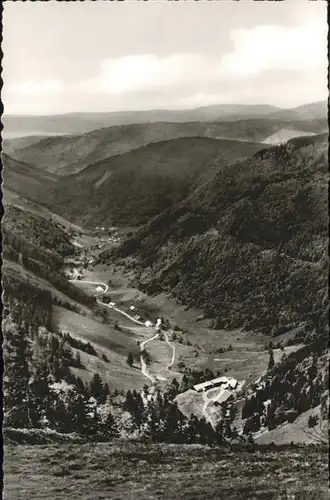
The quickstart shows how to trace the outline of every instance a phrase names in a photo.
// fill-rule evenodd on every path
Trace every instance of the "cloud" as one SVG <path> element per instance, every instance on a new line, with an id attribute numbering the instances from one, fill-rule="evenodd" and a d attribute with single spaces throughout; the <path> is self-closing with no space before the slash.
<path id="1" fill-rule="evenodd" d="M 236 102 L 265 103 L 287 106 L 292 106 L 327 98 L 327 20 L 306 19 L 306 24 L 297 26 L 261 25 L 248 29 L 233 29 L 230 33 L 231 46 L 226 53 L 179 53 L 164 55 L 157 55 L 153 53 L 143 53 L 103 59 L 95 73 L 86 78 L 68 82 L 61 81 L 48 74 L 49 79 L 28 81 L 7 86 L 5 77 L 5 105 L 9 112 L 32 112 L 37 109 L 43 112 L 88 111 L 104 110 L 196 107 L 211 104 Z"/>
<path id="2" fill-rule="evenodd" d="M 240 79 L 250 79 L 269 71 L 283 72 L 283 79 L 288 71 L 306 72 L 317 71 L 322 75 L 326 75 L 327 67 L 327 25 L 313 22 L 309 25 L 285 27 L 276 25 L 260 26 L 249 29 L 231 30 L 231 38 L 233 47 L 232 51 L 221 56 L 202 55 L 195 53 L 180 53 L 161 57 L 153 54 L 141 54 L 115 58 L 109 58 L 102 61 L 99 74 L 84 82 L 78 82 L 74 85 L 79 91 L 97 93 L 102 92 L 116 95 L 127 94 L 150 89 L 165 89 L 173 88 L 182 89 L 193 86 L 201 96 L 200 103 L 205 101 L 204 95 L 208 87 L 218 85 L 220 90 L 217 94 L 222 94 L 221 85 L 227 86 L 228 82 Z"/>
<path id="3" fill-rule="evenodd" d="M 116 94 L 120 94 L 128 92 L 133 92 L 150 88 L 161 88 L 184 85 L 192 81 L 197 82 L 208 81 L 212 72 L 209 61 L 205 60 L 201 55 L 195 54 L 178 54 L 162 57 L 158 57 L 153 54 L 140 54 L 123 57 L 106 59 L 102 61 L 100 74 L 86 82 L 78 83 L 78 88 L 93 92 L 106 92 Z"/>
<path id="4" fill-rule="evenodd" d="M 28 95 L 36 95 L 40 94 L 43 95 L 47 95 L 56 94 L 60 92 L 64 89 L 63 83 L 57 80 L 47 80 L 43 81 L 29 81 L 17 84 L 10 85 L 6 90 L 10 93 Z"/>
<path id="5" fill-rule="evenodd" d="M 260 26 L 247 30 L 242 29 L 232 31 L 231 36 L 234 46 L 234 51 L 222 57 L 221 74 L 233 77 L 245 77 L 269 70 L 290 71 L 295 70 L 299 71 L 304 70 L 308 71 L 316 69 L 327 71 L 327 23 L 323 22 L 303 26 L 285 27 L 272 25 L 268 26 Z"/>

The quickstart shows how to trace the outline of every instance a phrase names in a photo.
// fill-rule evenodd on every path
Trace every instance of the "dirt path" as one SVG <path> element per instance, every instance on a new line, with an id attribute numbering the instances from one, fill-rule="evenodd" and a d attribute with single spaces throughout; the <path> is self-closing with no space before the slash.
<path id="1" fill-rule="evenodd" d="M 210 423 L 214 430 L 215 426 L 215 422 L 214 424 L 212 417 L 208 411 L 208 407 L 216 401 L 219 396 L 219 390 L 218 390 L 216 391 L 215 392 L 215 396 L 209 398 L 207 395 L 209 391 L 203 391 L 203 398 L 204 404 L 202 408 L 202 412 L 204 416 L 206 421 Z"/>
<path id="2" fill-rule="evenodd" d="M 141 326 L 145 326 L 143 322 L 137 320 L 133 317 L 124 311 L 116 307 L 109 304 L 106 304 L 96 298 L 97 303 L 102 306 L 107 308 L 112 309 L 128 318 L 133 322 Z M 85 280 L 79 280 L 80 283 L 84 283 L 102 287 L 104 290 L 96 294 L 95 297 L 100 297 L 107 293 L 109 289 L 108 285 L 102 282 L 96 282 Z M 149 371 L 146 362 L 141 355 L 141 371 L 143 375 L 147 378 L 154 384 L 156 383 L 156 379 Z M 175 358 L 175 348 L 171 344 L 166 334 L 165 335 L 166 340 L 173 350 L 173 354 L 170 363 L 165 369 L 171 373 L 175 373 L 176 372 L 171 372 L 170 368 L 174 362 Z M 156 334 L 142 342 L 141 342 L 140 347 L 141 353 L 144 349 L 146 344 L 159 337 L 158 331 Z M 74 279 L 70 279 L 69 282 L 77 282 L 78 280 Z"/>
<path id="3" fill-rule="evenodd" d="M 181 375 L 181 373 L 170 370 L 175 361 L 176 354 L 175 345 L 170 342 L 168 337 L 167 332 L 163 332 L 164 334 L 165 340 L 172 350 L 172 356 L 170 362 L 166 367 L 166 371 L 174 375 Z"/>
<path id="4" fill-rule="evenodd" d="M 156 379 L 149 371 L 146 363 L 142 356 L 141 357 L 141 371 L 144 376 L 145 376 L 154 384 L 156 383 Z M 148 339 L 144 341 L 140 344 L 140 347 L 141 353 L 144 349 L 146 344 L 157 338 L 159 335 L 157 332 L 155 335 Z"/>

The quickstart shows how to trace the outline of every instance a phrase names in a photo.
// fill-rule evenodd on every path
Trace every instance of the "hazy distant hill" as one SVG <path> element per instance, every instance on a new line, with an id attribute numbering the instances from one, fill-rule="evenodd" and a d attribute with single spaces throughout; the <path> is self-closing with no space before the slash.
<path id="1" fill-rule="evenodd" d="M 39 131 L 57 133 L 80 134 L 95 129 L 108 126 L 132 124 L 138 123 L 164 121 L 173 122 L 199 121 L 216 120 L 233 120 L 258 117 L 266 115 L 279 109 L 273 106 L 265 105 L 215 105 L 186 110 L 160 110 L 138 111 L 111 112 L 97 113 L 72 113 L 60 115 L 31 116 L 27 115 L 4 115 L 2 119 L 5 133 L 16 131 L 24 132 Z"/>
<path id="2" fill-rule="evenodd" d="M 67 175 L 78 171 L 91 164 L 114 155 L 125 153 L 149 143 L 183 137 L 190 137 L 201 136 L 222 139 L 232 139 L 244 141 L 261 142 L 284 128 L 282 120 L 262 118 L 240 120 L 235 122 L 226 121 L 216 122 L 212 121 L 177 123 L 163 122 L 123 125 L 98 129 L 81 135 L 73 135 L 49 137 L 38 140 L 29 137 L 18 139 L 6 140 L 3 146 L 6 153 L 21 161 L 27 162 L 54 173 L 61 175 Z M 327 118 L 316 120 L 288 121 L 285 126 L 287 130 L 293 131 L 289 137 L 306 133 L 319 133 L 327 130 Z"/>
<path id="3" fill-rule="evenodd" d="M 99 128 L 112 126 L 142 123 L 164 122 L 182 123 L 192 121 L 198 122 L 209 121 L 232 121 L 247 120 L 255 118 L 263 118 L 285 120 L 305 120 L 327 118 L 327 101 L 307 104 L 293 109 L 281 109 L 268 105 L 253 105 L 231 104 L 214 105 L 185 110 L 160 110 L 90 113 L 73 113 L 58 115 L 32 116 L 26 115 L 4 115 L 2 119 L 4 127 L 3 137 L 18 132 L 22 135 L 30 135 L 36 132 L 46 134 L 82 134 Z"/>
<path id="4" fill-rule="evenodd" d="M 269 115 L 269 119 L 270 118 L 285 120 L 310 120 L 321 119 L 328 116 L 328 105 L 327 101 L 317 101 L 317 102 L 306 104 L 295 108 L 279 110 L 274 112 Z"/>
<path id="5" fill-rule="evenodd" d="M 139 225 L 157 214 L 162 210 L 175 205 L 180 202 L 194 189 L 213 177 L 219 167 L 243 157 L 249 156 L 261 148 L 260 144 L 216 140 L 207 138 L 193 137 L 153 143 L 124 154 L 109 158 L 93 164 L 77 174 L 61 178 L 47 190 L 43 189 L 40 194 L 40 198 L 51 210 L 60 214 L 81 225 Z"/>

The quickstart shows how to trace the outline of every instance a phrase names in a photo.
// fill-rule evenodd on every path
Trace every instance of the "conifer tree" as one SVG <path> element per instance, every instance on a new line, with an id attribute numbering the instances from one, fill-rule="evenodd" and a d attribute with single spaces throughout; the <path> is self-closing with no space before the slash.
<path id="1" fill-rule="evenodd" d="M 134 358 L 132 352 L 129 352 L 127 358 L 127 364 L 130 366 L 132 366 L 134 361 Z"/>
<path id="2" fill-rule="evenodd" d="M 269 358 L 268 370 L 270 370 L 274 367 L 274 363 L 275 364 L 273 351 L 270 347 L 269 351 L 270 359 Z"/>
<path id="3" fill-rule="evenodd" d="M 5 370 L 4 393 L 5 410 L 10 410 L 7 414 L 7 425 L 11 425 L 21 427 L 25 427 L 30 424 L 28 410 L 30 402 L 30 389 L 29 385 L 30 375 L 28 361 L 30 355 L 30 351 L 23 327 L 12 325 L 12 328 L 6 332 L 6 349 Z"/>
<path id="4" fill-rule="evenodd" d="M 104 437 L 110 439 L 114 438 L 119 437 L 119 433 L 118 426 L 111 412 L 109 412 L 107 416 L 103 425 L 103 431 Z"/>
<path id="5" fill-rule="evenodd" d="M 95 398 L 98 403 L 104 403 L 104 389 L 102 380 L 99 374 L 95 373 L 91 381 L 90 386 L 90 394 Z"/>
<path id="6" fill-rule="evenodd" d="M 51 409 L 54 402 L 54 396 L 50 386 L 51 380 L 49 370 L 45 362 L 36 367 L 30 387 L 30 407 L 29 405 L 31 424 L 34 427 L 38 427 L 45 423 L 50 421 Z"/>
<path id="7" fill-rule="evenodd" d="M 88 409 L 84 397 L 80 394 L 72 394 L 70 402 L 68 406 L 68 416 L 70 420 L 71 424 L 71 432 L 75 432 L 84 434 L 91 430 L 91 423 L 88 418 Z"/>

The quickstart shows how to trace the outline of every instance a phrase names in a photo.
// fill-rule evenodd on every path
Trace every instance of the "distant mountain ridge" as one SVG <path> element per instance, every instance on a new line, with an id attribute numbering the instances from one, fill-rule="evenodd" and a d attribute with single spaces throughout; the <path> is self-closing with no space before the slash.
<path id="1" fill-rule="evenodd" d="M 233 121 L 263 117 L 278 118 L 284 120 L 325 118 L 327 114 L 327 104 L 323 102 L 307 104 L 296 108 L 283 110 L 270 105 L 260 105 L 226 104 L 214 105 L 184 110 L 159 110 L 92 113 L 71 113 L 60 115 L 37 116 L 21 115 L 3 115 L 4 134 L 19 131 L 23 132 L 42 131 L 46 134 L 51 133 L 81 134 L 95 129 L 109 126 L 162 121 L 172 122 L 203 121 Z"/>
<path id="2" fill-rule="evenodd" d="M 58 175 L 68 175 L 79 171 L 91 164 L 112 156 L 129 152 L 150 143 L 186 137 L 207 137 L 217 139 L 236 140 L 257 143 L 263 142 L 272 135 L 283 129 L 283 121 L 278 119 L 257 118 L 234 121 L 223 121 L 219 122 L 211 121 L 177 123 L 167 122 L 121 125 L 93 130 L 84 134 L 76 135 L 53 136 L 38 139 L 34 137 L 27 137 L 19 139 L 5 140 L 3 146 L 6 153 L 18 160 L 30 163 Z M 327 118 L 311 120 L 293 120 L 284 122 L 286 130 L 294 131 L 290 135 L 303 135 L 311 133 L 321 133 L 327 129 Z"/>

